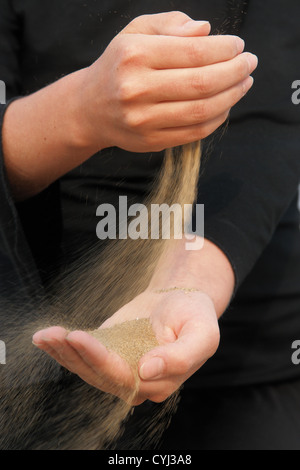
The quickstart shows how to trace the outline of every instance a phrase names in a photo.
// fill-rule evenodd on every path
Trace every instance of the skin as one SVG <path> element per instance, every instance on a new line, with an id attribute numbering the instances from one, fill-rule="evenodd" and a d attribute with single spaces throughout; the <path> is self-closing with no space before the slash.
<path id="1" fill-rule="evenodd" d="M 227 118 L 232 107 L 246 94 L 253 84 L 251 74 L 257 66 L 257 57 L 244 52 L 244 41 L 234 36 L 209 36 L 211 26 L 205 22 L 195 22 L 180 11 L 156 15 L 142 16 L 131 22 L 109 45 L 101 57 L 92 65 L 64 78 L 32 95 L 13 102 L 6 111 L 3 129 L 3 144 L 7 174 L 16 200 L 22 200 L 32 196 L 103 148 L 116 146 L 132 152 L 151 152 L 203 139 L 215 131 Z M 172 244 L 169 251 L 161 261 L 147 290 L 114 314 L 103 327 L 138 317 L 141 310 L 150 318 L 161 345 L 142 358 L 139 365 L 140 386 L 134 405 L 148 399 L 157 402 L 163 401 L 214 354 L 219 344 L 218 318 L 222 315 L 231 299 L 234 287 L 234 273 L 226 256 L 212 243 L 206 240 L 202 250 L 186 252 L 184 240 Z M 37 332 L 33 338 L 34 344 L 49 354 L 62 365 L 90 384 L 107 392 L 114 393 L 116 385 L 124 385 L 117 394 L 124 398 L 133 387 L 134 379 L 129 366 L 116 354 L 107 351 L 105 347 L 85 332 L 79 331 L 69 333 L 59 326 Z M 187 295 L 183 290 L 157 294 L 157 289 L 174 287 L 195 287 L 197 291 Z"/>
<path id="2" fill-rule="evenodd" d="M 217 350 L 220 337 L 218 320 L 230 302 L 235 283 L 233 270 L 226 256 L 212 243 L 205 240 L 203 250 L 186 252 L 184 239 L 172 243 L 168 252 L 163 256 L 147 289 L 113 315 L 102 327 L 107 327 L 130 320 L 143 317 L 150 318 L 154 331 L 161 346 L 152 350 L 141 359 L 139 365 L 140 387 L 133 404 L 138 405 L 148 399 L 155 402 L 162 402 L 204 364 Z M 52 356 L 55 360 L 88 383 L 106 392 L 113 393 L 126 400 L 130 390 L 134 389 L 134 378 L 131 370 L 124 360 L 114 353 L 109 351 L 94 338 L 84 331 L 69 332 L 60 327 L 52 327 L 36 333 L 33 337 L 34 344 Z M 167 289 L 174 286 L 194 288 L 198 290 L 187 294 L 183 291 L 172 291 L 164 293 L 156 293 L 163 287 Z"/>
<path id="3" fill-rule="evenodd" d="M 210 29 L 209 23 L 192 21 L 180 11 L 155 15 L 143 16 L 134 20 L 119 34 L 114 38 L 105 51 L 91 66 L 69 75 L 29 96 L 13 101 L 6 111 L 3 126 L 3 145 L 7 174 L 16 200 L 23 200 L 37 194 L 53 182 L 88 159 L 101 149 L 115 146 L 133 152 L 152 152 L 205 138 L 219 127 L 227 118 L 231 108 L 246 94 L 254 82 L 250 75 L 257 66 L 257 57 L 243 52 L 244 42 L 236 36 L 208 36 Z"/>

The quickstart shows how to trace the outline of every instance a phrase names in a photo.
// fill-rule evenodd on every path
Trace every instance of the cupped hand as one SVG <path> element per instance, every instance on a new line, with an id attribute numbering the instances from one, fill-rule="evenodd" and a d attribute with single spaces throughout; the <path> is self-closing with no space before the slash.
<path id="1" fill-rule="evenodd" d="M 208 22 L 193 21 L 182 12 L 170 12 L 153 15 L 147 15 L 136 18 L 119 34 L 115 37 L 98 60 L 87 69 L 83 94 L 84 109 L 81 116 L 86 140 L 101 148 L 116 146 L 129 151 L 138 152 L 158 151 L 171 147 L 203 139 L 215 131 L 228 117 L 231 108 L 246 94 L 253 84 L 251 74 L 257 66 L 257 57 L 249 53 L 242 53 L 244 49 L 244 41 L 235 36 L 209 36 L 210 26 Z"/>
<path id="2" fill-rule="evenodd" d="M 156 402 L 162 402 L 174 392 L 216 352 L 219 342 L 219 334 L 218 321 L 213 303 L 207 295 L 197 291 L 187 293 L 179 290 L 162 293 L 147 290 L 123 307 L 101 326 L 102 328 L 138 318 L 149 318 L 158 341 L 159 345 L 141 358 L 138 365 L 138 388 L 136 388 L 136 377 L 128 363 L 114 352 L 108 350 L 96 339 L 86 332 L 80 331 L 70 332 L 60 327 L 53 327 L 37 332 L 33 337 L 33 343 L 51 356 L 61 365 L 79 376 L 86 382 L 95 387 L 118 396 L 134 405 L 140 404 L 147 399 Z"/>

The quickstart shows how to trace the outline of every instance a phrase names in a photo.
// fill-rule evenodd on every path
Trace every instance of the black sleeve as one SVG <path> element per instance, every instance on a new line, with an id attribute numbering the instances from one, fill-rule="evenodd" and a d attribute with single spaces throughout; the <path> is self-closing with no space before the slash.
<path id="1" fill-rule="evenodd" d="M 1 286 L 0 294 L 6 297 L 24 296 L 29 297 L 39 295 L 41 286 L 41 282 L 37 272 L 35 264 L 26 240 L 17 210 L 10 192 L 5 169 L 2 147 L 2 131 L 0 137 L 0 240 L 0 288 Z M 0 125 L 1 131 L 6 106 L 0 104 Z"/>
<path id="2" fill-rule="evenodd" d="M 6 85 L 7 100 L 20 94 L 21 86 L 20 61 L 20 46 L 21 42 L 20 37 L 20 23 L 18 17 L 14 12 L 12 6 L 12 2 L 7 0 L 0 0 L 0 78 Z"/>
<path id="3" fill-rule="evenodd" d="M 15 293 L 21 290 L 32 295 L 40 291 L 44 267 L 50 256 L 53 260 L 54 250 L 56 255 L 60 236 L 59 187 L 57 182 L 39 195 L 21 204 L 16 204 L 13 199 L 5 170 L 2 140 L 2 129 L 5 112 L 10 102 L 22 94 L 20 56 L 22 24 L 18 16 L 13 9 L 13 2 L 6 0 L 0 0 L 0 79 L 6 84 L 6 93 L 7 105 L 0 104 L 0 240 L 0 284 L 1 292 L 5 292 L 6 297 L 10 292 Z M 40 257 L 41 252 L 47 253 L 48 258 Z M 49 240 L 49 250 L 44 249 Z"/>
<path id="4" fill-rule="evenodd" d="M 0 208 L 0 261 L 1 265 L 0 276 L 1 295 L 9 296 L 14 295 L 17 290 L 21 294 L 22 290 L 31 295 L 34 289 L 34 284 L 37 280 L 35 276 L 34 264 L 24 236 L 15 205 L 11 196 L 5 170 L 2 146 L 2 126 L 4 116 L 7 106 L 1 103 L 0 108 Z M 0 0 L 0 79 L 5 83 L 6 89 L 6 99 L 18 95 L 20 90 L 19 54 L 18 23 L 17 18 L 14 14 L 10 2 L 6 0 Z"/>
<path id="5" fill-rule="evenodd" d="M 198 203 L 205 204 L 205 237 L 215 243 L 227 256 L 233 267 L 236 278 L 236 288 L 238 288 L 249 273 L 270 241 L 282 217 L 296 196 L 300 179 L 300 125 L 293 125 L 283 126 L 279 123 L 271 122 L 267 119 L 260 119 L 256 118 L 230 125 L 226 134 L 221 140 L 219 144 L 214 144 L 214 152 L 204 158 L 199 185 Z"/>
<path id="6" fill-rule="evenodd" d="M 270 241 L 284 214 L 296 196 L 300 179 L 300 107 L 292 103 L 292 84 L 299 76 L 300 40 L 298 19 L 300 14 L 300 2 L 295 0 L 284 2 L 262 2 L 258 0 L 251 0 L 241 34 L 246 41 L 246 49 L 257 54 L 259 58 L 259 66 L 254 75 L 255 80 L 254 87 L 244 99 L 232 110 L 228 128 L 222 137 L 212 136 L 205 144 L 205 154 L 199 184 L 198 202 L 205 205 L 205 237 L 217 244 L 228 257 L 234 269 L 236 277 L 236 288 L 238 288 L 249 273 Z"/>

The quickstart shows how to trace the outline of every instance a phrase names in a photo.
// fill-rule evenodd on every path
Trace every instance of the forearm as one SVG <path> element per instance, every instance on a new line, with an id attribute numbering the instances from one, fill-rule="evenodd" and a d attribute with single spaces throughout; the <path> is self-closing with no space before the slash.
<path id="1" fill-rule="evenodd" d="M 82 91 L 84 86 L 85 68 L 75 73 L 71 74 L 31 95 L 14 101 L 9 105 L 4 118 L 2 134 L 4 157 L 7 175 L 16 200 L 26 199 L 41 191 L 54 181 L 83 162 L 95 153 L 98 149 L 89 142 L 84 140 L 84 134 L 81 127 L 81 116 L 83 105 Z"/>
<path id="2" fill-rule="evenodd" d="M 186 250 L 186 239 L 171 242 L 169 248 L 163 255 L 158 265 L 150 284 L 149 289 L 153 290 L 170 289 L 175 287 L 192 289 L 196 289 L 204 293 L 213 301 L 218 318 L 220 318 L 228 306 L 233 294 L 235 282 L 235 276 L 231 265 L 228 259 L 225 255 L 216 245 L 205 239 L 203 249 L 196 251 L 190 251 Z"/>

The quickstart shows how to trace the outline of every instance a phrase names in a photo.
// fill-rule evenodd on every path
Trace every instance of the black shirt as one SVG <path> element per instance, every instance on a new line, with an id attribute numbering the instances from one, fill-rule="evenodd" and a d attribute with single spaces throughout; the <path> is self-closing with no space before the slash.
<path id="1" fill-rule="evenodd" d="M 230 385 L 289 379 L 300 375 L 300 370 L 291 363 L 291 343 L 300 336 L 300 241 L 297 199 L 300 176 L 300 108 L 292 104 L 292 83 L 299 78 L 300 35 L 298 23 L 300 5 L 298 1 L 250 0 L 233 3 L 225 0 L 211 0 L 182 2 L 176 1 L 78 1 L 0 0 L 0 79 L 6 82 L 8 99 L 30 93 L 73 71 L 91 64 L 105 49 L 111 39 L 132 19 L 141 14 L 180 9 L 194 18 L 210 20 L 215 31 L 239 33 L 246 41 L 246 49 L 257 54 L 260 60 L 253 90 L 232 110 L 229 127 L 222 138 L 218 133 L 205 142 L 205 154 L 199 182 L 198 202 L 205 205 L 205 236 L 219 246 L 229 258 L 236 275 L 236 293 L 230 307 L 221 320 L 221 346 L 216 355 L 189 382 L 190 386 Z M 0 220 L 0 282 L 7 296 L 26 291 L 30 297 L 43 288 L 43 284 L 59 267 L 79 245 L 96 243 L 96 207 L 103 202 L 117 203 L 119 195 L 126 195 L 134 201 L 142 201 L 162 161 L 162 154 L 131 154 L 115 147 L 105 150 L 65 176 L 41 194 L 21 204 L 13 204 L 1 155 Z M 1 311 L 1 334 L 5 340 L 6 313 Z M 1 104 L 1 117 L 6 109 Z"/>

